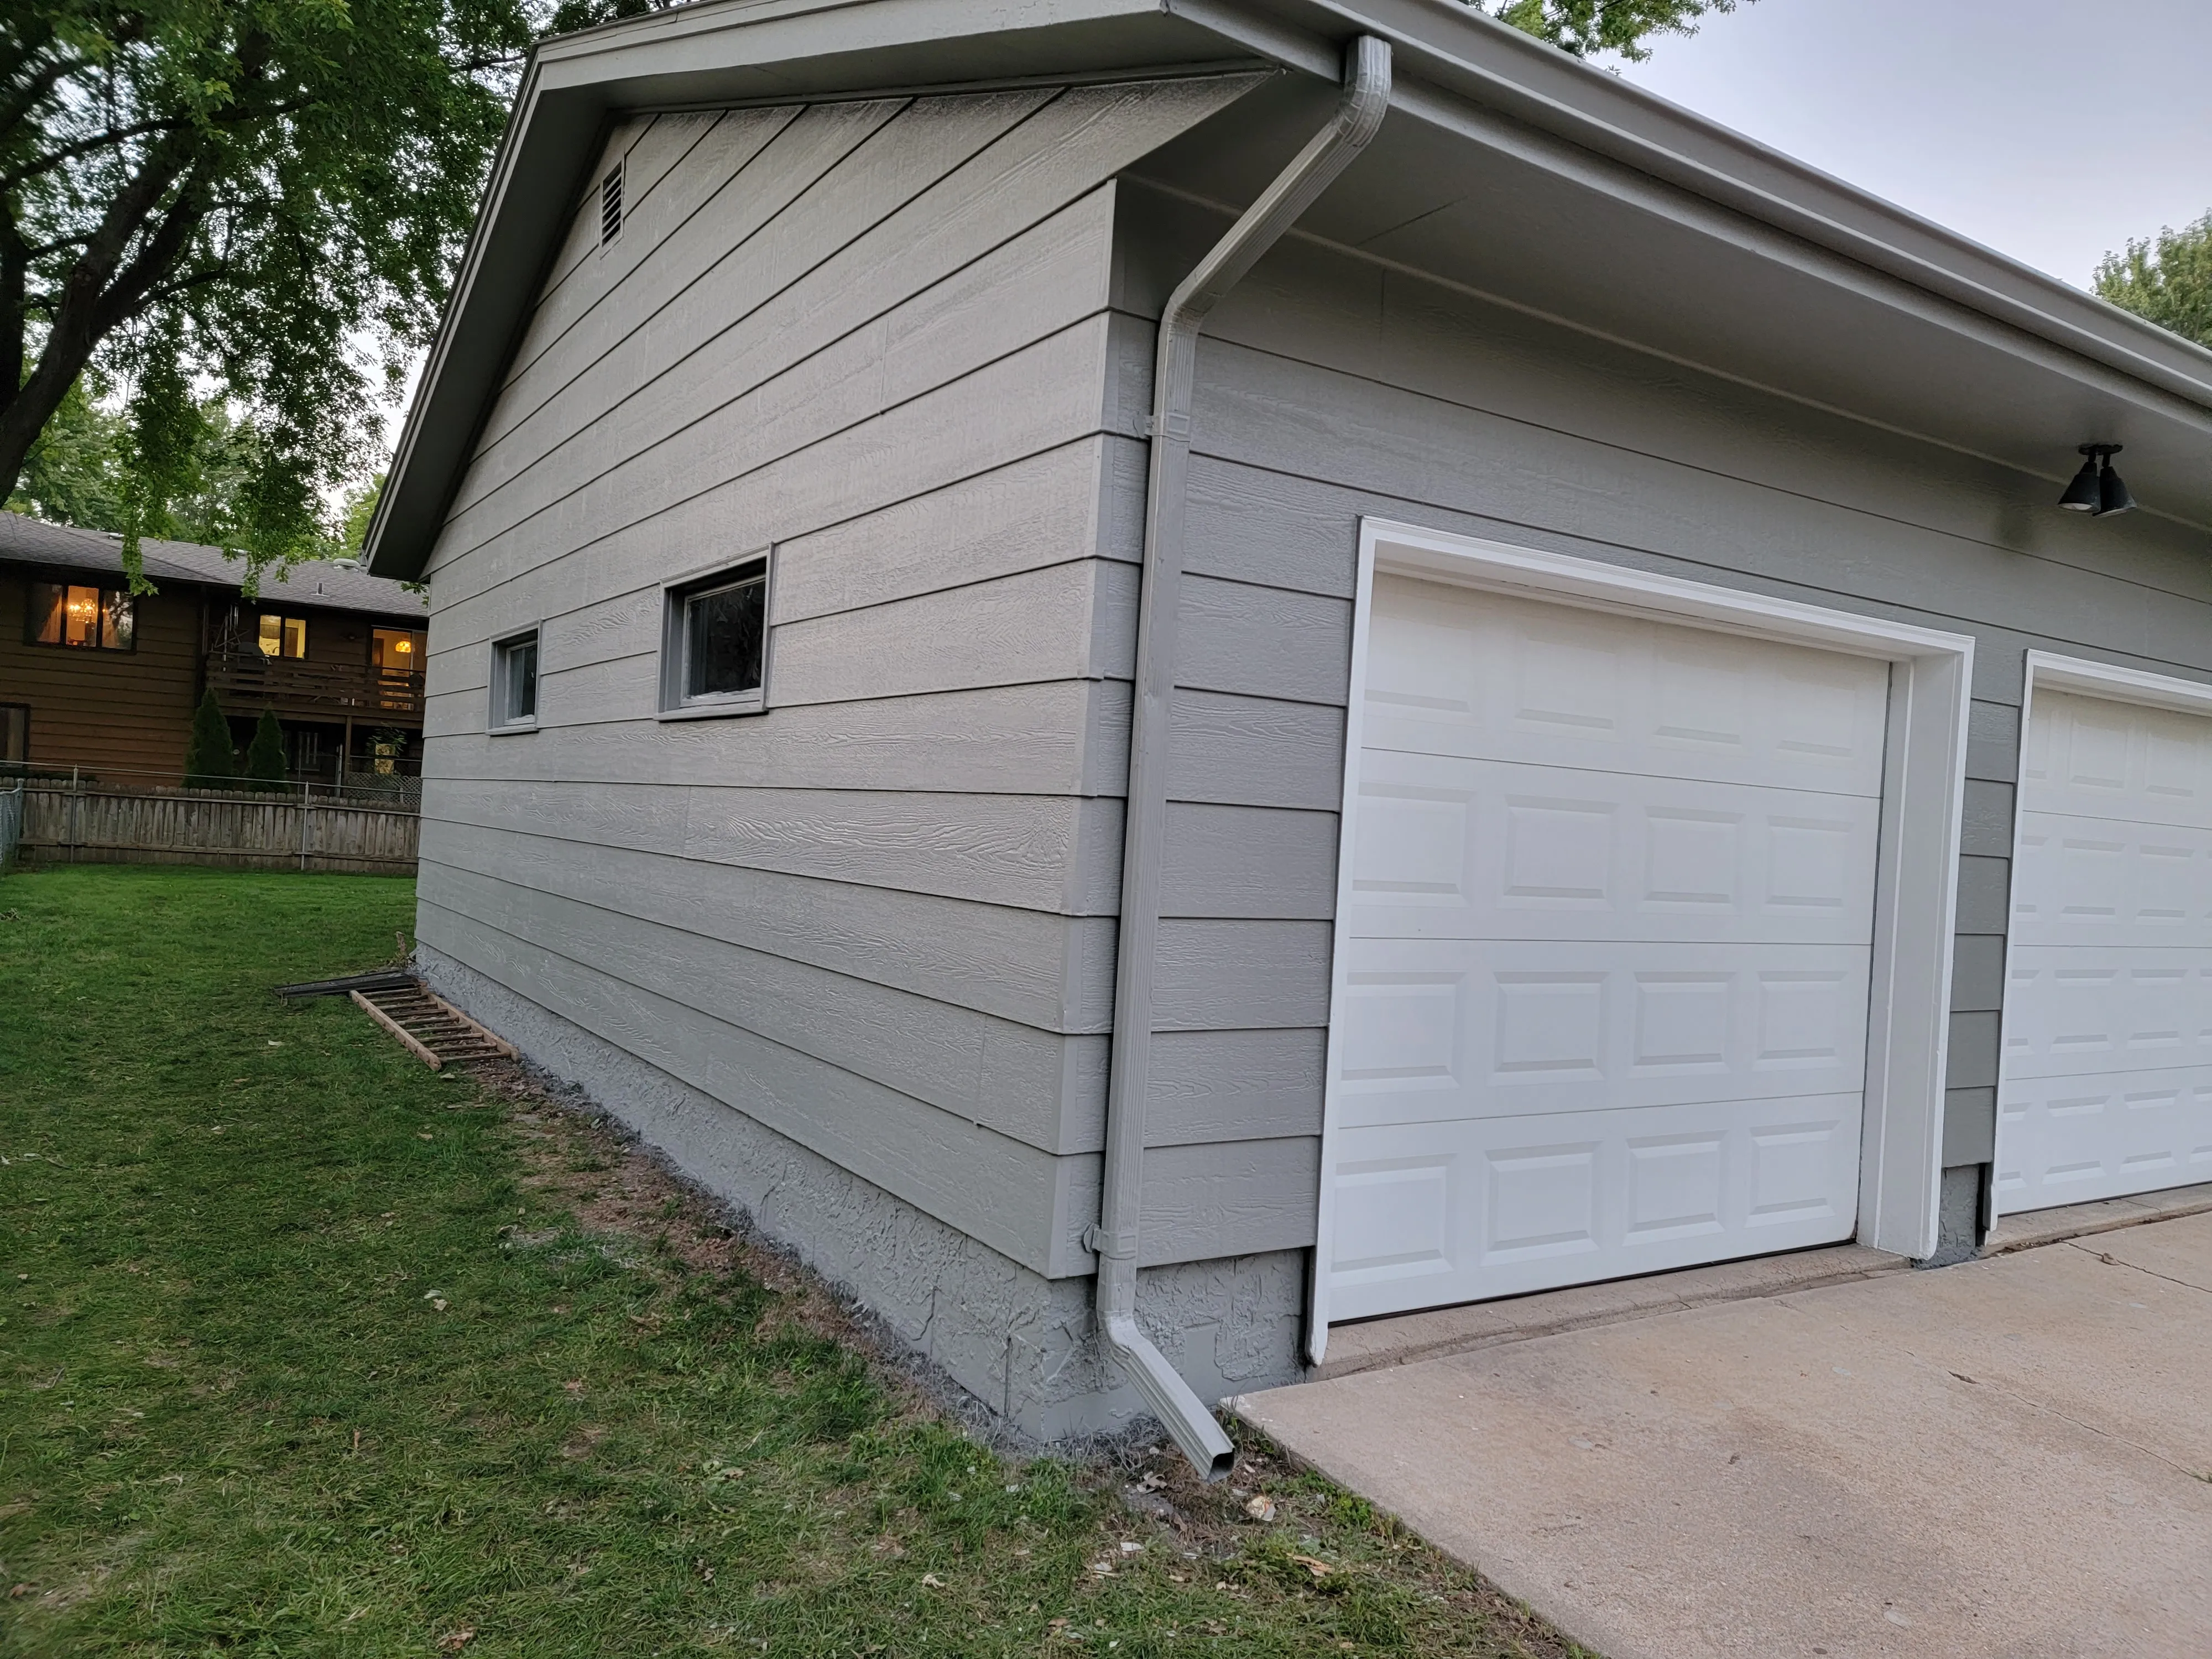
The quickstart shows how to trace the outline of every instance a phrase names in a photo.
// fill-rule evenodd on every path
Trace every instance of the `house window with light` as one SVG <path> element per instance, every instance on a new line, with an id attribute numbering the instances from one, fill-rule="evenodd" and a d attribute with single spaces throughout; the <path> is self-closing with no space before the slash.
<path id="1" fill-rule="evenodd" d="M 31 586 L 30 619 L 35 643 L 83 648 L 129 651 L 134 648 L 134 611 L 131 596 L 123 589 L 67 584 L 34 583 Z"/>
<path id="2" fill-rule="evenodd" d="M 307 623 L 304 617 L 264 612 L 258 617 L 257 641 L 264 657 L 303 659 L 307 653 Z"/>
<path id="3" fill-rule="evenodd" d="M 378 626 L 372 629 L 372 659 L 374 666 L 380 672 L 422 673 L 426 636 L 422 630 Z"/>

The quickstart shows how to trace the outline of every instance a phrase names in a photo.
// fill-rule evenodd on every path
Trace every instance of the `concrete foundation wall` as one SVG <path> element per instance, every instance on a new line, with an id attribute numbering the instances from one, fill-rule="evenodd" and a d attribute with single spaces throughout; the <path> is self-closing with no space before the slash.
<path id="1" fill-rule="evenodd" d="M 664 1152 L 684 1174 L 745 1213 L 764 1235 L 794 1249 L 811 1267 L 874 1310 L 894 1333 L 1021 1434 L 1045 1442 L 1130 1428 L 1145 1416 L 1142 1403 L 1102 1356 L 1093 1329 L 1090 1278 L 1046 1279 L 808 1149 L 427 945 L 417 949 L 417 967 L 434 989 L 516 1045 L 534 1066 L 580 1087 L 614 1117 Z M 1146 1270 L 1140 1279 L 1139 1322 L 1205 1401 L 1297 1380 L 1305 1271 L 1304 1251 L 1282 1251 Z"/>

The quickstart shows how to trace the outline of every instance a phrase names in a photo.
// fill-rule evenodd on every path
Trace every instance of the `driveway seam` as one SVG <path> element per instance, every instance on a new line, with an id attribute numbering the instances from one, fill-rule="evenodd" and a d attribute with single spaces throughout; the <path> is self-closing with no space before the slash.
<path id="1" fill-rule="evenodd" d="M 2212 1289 L 2168 1275 L 2106 1252 L 2095 1250 L 2075 1239 L 2065 1243 L 2106 1264 L 2127 1268 L 2201 1295 L 2212 1296 Z"/>

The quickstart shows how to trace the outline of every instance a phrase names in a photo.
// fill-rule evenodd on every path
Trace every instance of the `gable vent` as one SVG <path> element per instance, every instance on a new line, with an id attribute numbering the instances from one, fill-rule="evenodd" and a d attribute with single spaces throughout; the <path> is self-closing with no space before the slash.
<path id="1" fill-rule="evenodd" d="M 623 167 L 619 162 L 603 179 L 601 187 L 600 216 L 600 244 L 603 247 L 614 240 L 620 232 L 623 213 Z"/>

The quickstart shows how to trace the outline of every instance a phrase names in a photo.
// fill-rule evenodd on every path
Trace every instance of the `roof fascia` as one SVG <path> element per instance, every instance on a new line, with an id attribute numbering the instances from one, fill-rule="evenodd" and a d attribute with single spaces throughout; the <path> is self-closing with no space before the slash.
<path id="1" fill-rule="evenodd" d="M 1534 129 L 1984 316 L 2166 392 L 2200 410 L 2212 409 L 2212 353 L 2106 302 L 1575 59 L 1455 0 L 1273 0 L 1264 8 L 1233 0 L 1163 0 L 1172 9 L 1263 52 L 1293 33 L 1285 17 L 1297 17 L 1319 32 L 1304 68 L 1324 62 L 1356 33 L 1375 33 L 1391 42 L 1401 70 L 1395 106 L 1416 112 L 1428 101 L 1435 116 L 1486 142 L 1508 142 L 1511 124 Z"/>
<path id="2" fill-rule="evenodd" d="M 1258 59 L 1334 80 L 1344 43 L 1362 32 L 1389 40 L 1399 64 L 1394 106 L 1682 222 L 1924 315 L 2052 372 L 2198 428 L 2212 428 L 2212 354 L 2081 292 L 1574 59 L 1454 0 L 724 0 L 658 12 L 550 41 L 533 52 L 485 191 L 477 224 L 366 541 L 374 574 L 419 577 L 575 200 L 582 173 L 612 116 L 639 111 L 999 85 L 1027 78 L 1115 78 L 1215 70 Z"/>

